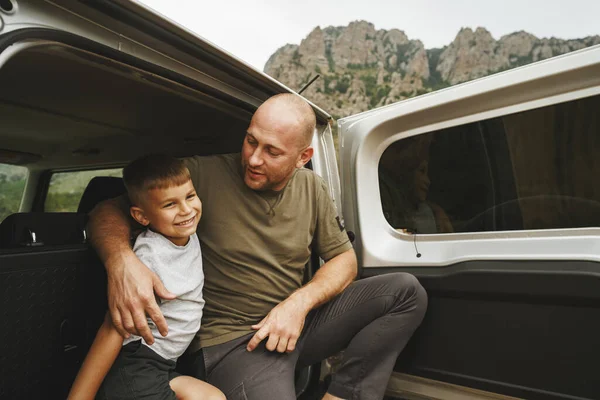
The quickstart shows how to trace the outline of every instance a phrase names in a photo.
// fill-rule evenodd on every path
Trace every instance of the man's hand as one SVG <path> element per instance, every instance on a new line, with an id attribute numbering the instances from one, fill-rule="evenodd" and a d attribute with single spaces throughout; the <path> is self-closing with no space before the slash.
<path id="1" fill-rule="evenodd" d="M 266 348 L 271 351 L 277 351 L 281 353 L 294 351 L 298 339 L 302 331 L 309 309 L 299 296 L 295 297 L 292 295 L 272 309 L 266 317 L 256 325 L 251 326 L 257 331 L 250 341 L 247 346 L 247 351 L 253 351 L 261 341 L 268 337 Z"/>
<path id="2" fill-rule="evenodd" d="M 111 271 L 108 277 L 108 289 L 109 309 L 113 323 L 118 332 L 126 339 L 130 333 L 142 336 L 147 344 L 154 344 L 154 339 L 148 326 L 146 314 L 153 320 L 162 336 L 166 336 L 168 332 L 167 324 L 156 302 L 154 293 L 165 299 L 175 299 L 174 295 L 168 292 L 156 274 L 149 269 L 131 251 L 127 254 L 121 254 L 117 260 L 108 260 L 106 264 L 111 264 L 107 271 Z"/>

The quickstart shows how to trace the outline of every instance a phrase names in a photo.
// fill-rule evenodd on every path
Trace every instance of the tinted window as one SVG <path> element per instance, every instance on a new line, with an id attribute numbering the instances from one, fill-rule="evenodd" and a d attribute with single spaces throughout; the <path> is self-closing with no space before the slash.
<path id="1" fill-rule="evenodd" d="M 85 189 L 92 178 L 99 176 L 111 176 L 122 177 L 122 169 L 118 169 L 113 169 L 86 171 L 68 172 L 54 173 L 51 178 L 44 208 L 46 212 L 76 212 L 81 198 Z"/>
<path id="2" fill-rule="evenodd" d="M 379 178 L 383 212 L 389 223 L 395 228 L 427 233 L 576 228 L 581 227 L 600 227 L 600 126 L 599 122 L 600 96 L 587 98 L 446 129 L 395 142 L 383 153 L 379 168 Z"/>
<path id="3" fill-rule="evenodd" d="M 28 173 L 27 168 L 23 167 L 4 164 L 0 164 L 0 222 L 4 220 L 8 215 L 19 211 L 19 209 L 24 191 Z"/>

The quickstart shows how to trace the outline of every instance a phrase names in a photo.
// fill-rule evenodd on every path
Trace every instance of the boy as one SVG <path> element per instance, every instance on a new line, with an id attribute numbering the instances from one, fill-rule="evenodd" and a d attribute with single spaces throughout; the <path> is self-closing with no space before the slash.
<path id="1" fill-rule="evenodd" d="M 178 375 L 174 370 L 176 360 L 186 349 L 200 327 L 203 306 L 202 287 L 204 282 L 200 245 L 195 232 L 202 213 L 202 204 L 195 191 L 188 170 L 181 160 L 162 155 L 151 155 L 140 158 L 123 169 L 123 179 L 131 202 L 130 213 L 135 220 L 148 229 L 137 237 L 133 250 L 147 267 L 157 274 L 168 290 L 177 296 L 174 300 L 160 302 L 160 308 L 168 322 L 169 334 L 163 338 L 152 323 L 151 327 L 155 342 L 150 347 L 137 335 L 123 340 L 115 329 L 107 316 L 96 337 L 69 394 L 69 400 L 93 399 L 97 392 L 100 399 L 188 399 L 216 400 L 225 399 L 224 395 L 215 387 L 191 377 Z"/>

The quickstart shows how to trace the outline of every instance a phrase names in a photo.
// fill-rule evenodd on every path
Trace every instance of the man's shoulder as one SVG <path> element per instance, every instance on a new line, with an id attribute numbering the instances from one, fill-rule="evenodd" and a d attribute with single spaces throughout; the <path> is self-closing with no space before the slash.
<path id="1" fill-rule="evenodd" d="M 326 183 L 322 177 L 312 170 L 307 168 L 301 168 L 296 171 L 294 179 L 294 184 L 300 187 L 304 187 L 311 188 L 316 193 L 327 189 Z"/>
<path id="2" fill-rule="evenodd" d="M 312 170 L 307 168 L 299 168 L 296 172 L 295 180 L 302 184 L 320 184 L 324 182 L 322 178 L 318 174 Z"/>

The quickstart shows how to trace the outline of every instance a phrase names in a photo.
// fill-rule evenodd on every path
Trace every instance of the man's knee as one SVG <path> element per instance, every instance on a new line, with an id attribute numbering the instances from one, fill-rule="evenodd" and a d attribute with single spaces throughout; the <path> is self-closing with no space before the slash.
<path id="1" fill-rule="evenodd" d="M 428 303 L 428 297 L 426 291 L 414 275 L 407 273 L 393 273 L 391 274 L 387 274 L 386 277 L 390 285 L 393 285 L 399 294 L 400 306 L 404 308 L 408 307 L 419 321 L 420 322 L 425 314 Z"/>

